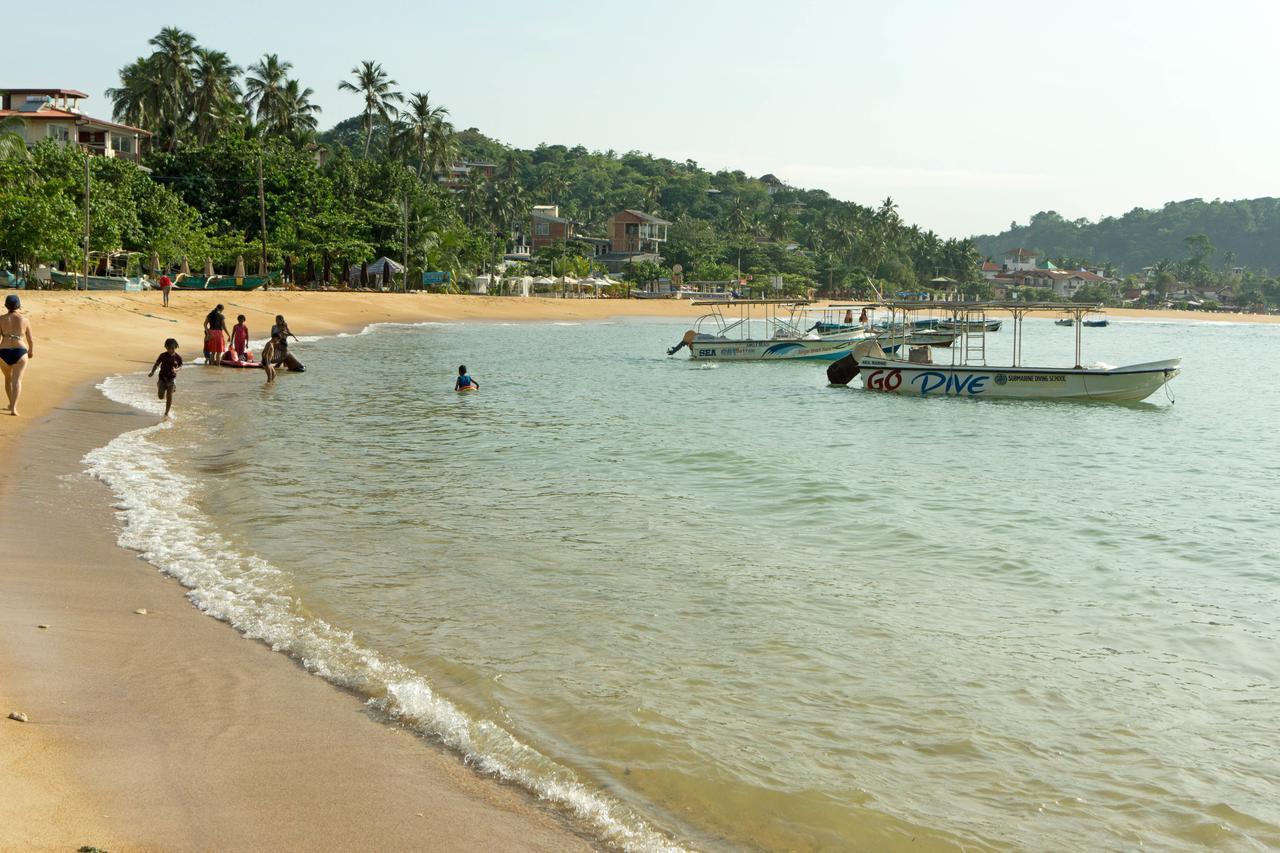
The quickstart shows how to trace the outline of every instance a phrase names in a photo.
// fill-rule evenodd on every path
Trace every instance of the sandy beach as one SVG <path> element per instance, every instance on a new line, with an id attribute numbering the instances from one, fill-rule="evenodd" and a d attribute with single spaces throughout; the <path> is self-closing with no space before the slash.
<path id="1" fill-rule="evenodd" d="M 108 402 L 92 385 L 106 375 L 148 369 L 166 337 L 177 337 L 188 360 L 199 355 L 201 319 L 221 299 L 230 319 L 243 312 L 256 339 L 281 312 L 300 336 L 356 331 L 371 323 L 440 320 L 599 320 L 621 316 L 696 317 L 702 310 L 680 301 L 554 300 L 457 296 L 273 292 L 225 295 L 174 293 L 172 308 L 161 308 L 158 294 L 22 293 L 36 336 L 36 357 L 27 370 L 21 418 L 0 417 L 0 455 L 11 474 L 0 481 L 0 532 L 5 548 L 0 616 L 0 716 L 22 711 L 29 722 L 0 721 L 0 849 L 73 849 L 84 844 L 109 849 L 588 849 L 594 845 L 567 817 L 541 805 L 522 791 L 477 775 L 451 753 L 375 716 L 358 698 L 306 673 L 292 660 L 200 613 L 184 599 L 182 587 L 119 545 L 108 488 L 83 473 L 82 455 L 122 432 L 151 424 L 155 418 Z M 1220 322 L 1279 322 L 1280 317 L 1167 311 L 1111 310 L 1112 318 Z"/>
<path id="2" fill-rule="evenodd" d="M 115 543 L 118 532 L 106 487 L 82 474 L 84 453 L 155 419 L 110 403 L 92 386 L 106 374 L 148 369 L 165 336 L 178 337 L 188 360 L 199 355 L 200 322 L 220 298 L 231 316 L 244 312 L 256 337 L 282 312 L 300 335 L 357 331 L 370 323 L 481 319 L 601 319 L 613 316 L 692 313 L 685 303 L 286 293 L 211 296 L 176 293 L 166 310 L 156 294 L 23 293 L 24 310 L 33 322 L 37 353 L 27 373 L 20 418 L 0 418 L 0 453 L 17 476 L 3 478 L 0 535 L 6 543 L 4 594 L 0 599 L 0 714 L 26 713 L 28 723 L 4 719 L 0 748 L 0 849 L 74 849 L 84 843 L 108 849 L 412 848 L 562 850 L 592 846 L 564 817 L 541 806 L 524 792 L 477 775 L 450 753 L 369 714 L 359 699 L 305 673 L 296 663 L 202 615 L 185 600 L 181 586 Z"/>

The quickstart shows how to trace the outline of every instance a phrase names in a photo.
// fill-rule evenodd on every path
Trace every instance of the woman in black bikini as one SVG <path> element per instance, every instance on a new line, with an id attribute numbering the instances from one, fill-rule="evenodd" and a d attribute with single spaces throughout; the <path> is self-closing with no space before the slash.
<path id="1" fill-rule="evenodd" d="M 34 348 L 30 322 L 27 318 L 18 312 L 21 303 L 17 294 L 9 294 L 5 300 L 6 313 L 0 317 L 0 371 L 4 374 L 6 392 L 9 404 L 9 415 L 18 416 L 17 404 L 21 389 L 21 379 L 28 362 L 33 356 Z"/>

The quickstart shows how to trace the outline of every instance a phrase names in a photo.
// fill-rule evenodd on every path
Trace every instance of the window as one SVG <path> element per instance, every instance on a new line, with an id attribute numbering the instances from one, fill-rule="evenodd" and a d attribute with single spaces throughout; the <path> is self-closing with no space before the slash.
<path id="1" fill-rule="evenodd" d="M 57 141 L 65 143 L 70 141 L 70 133 L 68 128 L 62 125 L 58 125 L 50 124 L 47 130 L 48 137 Z"/>
<path id="2" fill-rule="evenodd" d="M 543 221 L 539 221 L 535 223 L 535 233 L 540 236 L 548 236 L 550 232 L 550 224 Z"/>
<path id="3" fill-rule="evenodd" d="M 134 146 L 132 137 L 119 134 L 111 134 L 111 147 L 115 152 L 130 154 L 134 152 Z"/>

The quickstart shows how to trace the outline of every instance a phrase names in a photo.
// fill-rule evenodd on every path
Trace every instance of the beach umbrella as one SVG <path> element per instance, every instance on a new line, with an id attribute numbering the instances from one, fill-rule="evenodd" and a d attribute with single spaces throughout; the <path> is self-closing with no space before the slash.
<path id="1" fill-rule="evenodd" d="M 330 284 L 332 271 L 330 253 L 325 252 L 322 259 L 322 280 L 325 285 Z"/>
<path id="2" fill-rule="evenodd" d="M 206 278 L 214 277 L 214 266 L 211 258 L 206 257 L 204 265 L 204 274 Z"/>
<path id="3" fill-rule="evenodd" d="M 362 261 L 359 274 L 359 280 L 361 287 L 367 287 L 369 283 L 368 261 Z"/>
<path id="4" fill-rule="evenodd" d="M 555 283 L 554 279 L 546 276 L 537 277 L 533 282 L 534 285 L 544 286 L 551 285 Z"/>
<path id="5" fill-rule="evenodd" d="M 282 276 L 283 280 L 292 283 L 294 275 L 293 264 L 293 260 L 291 255 L 285 255 Z"/>
<path id="6" fill-rule="evenodd" d="M 313 286 L 316 278 L 316 270 L 314 258 L 308 258 L 305 277 L 305 283 L 309 286 Z"/>
<path id="7" fill-rule="evenodd" d="M 153 251 L 151 258 L 151 275 L 157 275 L 160 268 L 160 259 L 158 253 Z"/>
<path id="8" fill-rule="evenodd" d="M 384 258 L 383 262 L 382 273 L 382 283 L 384 287 L 388 287 L 390 285 L 392 277 L 392 263 Z"/>
<path id="9" fill-rule="evenodd" d="M 234 278 L 245 278 L 245 263 L 243 255 L 238 255 L 237 258 L 234 271 Z"/>
<path id="10" fill-rule="evenodd" d="M 260 256 L 258 266 L 258 276 L 265 276 L 267 273 L 267 263 L 266 258 Z"/>
<path id="11" fill-rule="evenodd" d="M 180 270 L 180 274 L 186 276 L 190 276 L 190 269 L 188 259 L 186 256 L 183 256 L 181 262 Z"/>

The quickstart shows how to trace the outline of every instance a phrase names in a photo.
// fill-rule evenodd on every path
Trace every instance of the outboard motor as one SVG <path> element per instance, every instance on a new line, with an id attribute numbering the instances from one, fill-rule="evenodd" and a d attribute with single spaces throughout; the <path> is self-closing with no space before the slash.
<path id="1" fill-rule="evenodd" d="M 691 329 L 685 333 L 680 343 L 668 349 L 667 352 L 668 356 L 674 355 L 681 349 L 685 347 L 690 347 L 696 335 L 696 331 Z"/>
<path id="2" fill-rule="evenodd" d="M 842 358 L 830 364 L 827 368 L 827 377 L 831 385 L 848 385 L 859 372 L 859 365 L 852 352 Z"/>

